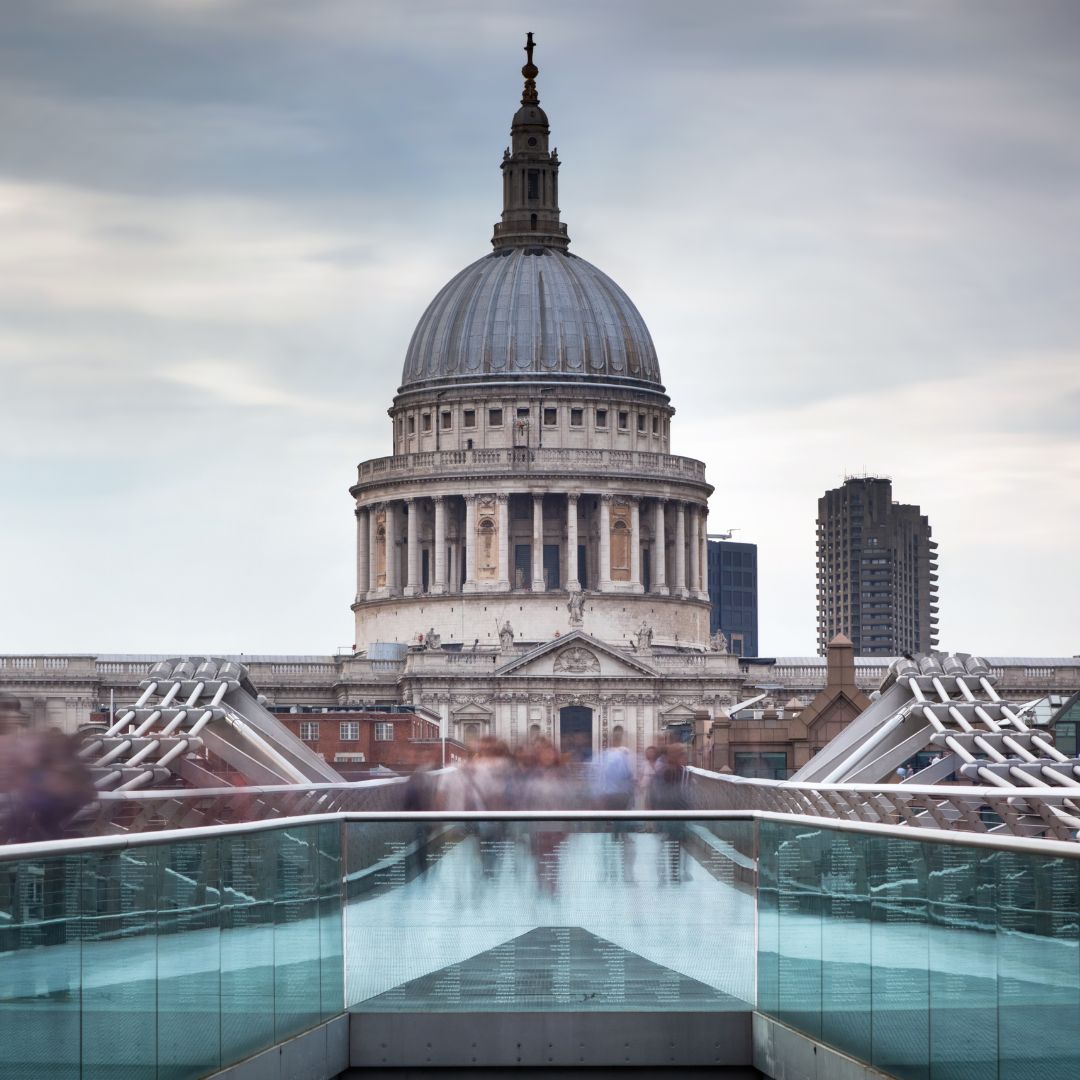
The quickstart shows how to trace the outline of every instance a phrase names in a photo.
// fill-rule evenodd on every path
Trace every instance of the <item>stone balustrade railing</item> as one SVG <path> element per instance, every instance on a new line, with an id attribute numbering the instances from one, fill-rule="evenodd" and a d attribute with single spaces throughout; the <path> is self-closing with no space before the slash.
<path id="1" fill-rule="evenodd" d="M 444 474 L 503 473 L 514 475 L 527 475 L 564 472 L 568 470 L 597 471 L 618 475 L 651 476 L 705 482 L 705 464 L 697 459 L 647 451 L 556 447 L 535 449 L 515 448 L 489 448 L 466 450 L 441 450 L 384 457 L 362 462 L 358 469 L 358 483 L 363 484 Z"/>

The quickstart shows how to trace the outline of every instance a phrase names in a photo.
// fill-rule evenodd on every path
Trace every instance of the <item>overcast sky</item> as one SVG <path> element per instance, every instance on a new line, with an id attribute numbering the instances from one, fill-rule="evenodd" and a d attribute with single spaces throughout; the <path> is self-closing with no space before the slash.
<path id="1" fill-rule="evenodd" d="M 348 489 L 360 460 L 390 453 L 389 407 L 412 328 L 439 286 L 486 250 L 501 204 L 500 159 L 520 93 L 523 32 L 536 32 L 539 92 L 561 157 L 561 207 L 576 251 L 624 286 L 650 326 L 673 405 L 672 450 L 704 460 L 714 486 L 709 526 L 759 544 L 761 652 L 770 656 L 814 653 L 814 520 L 818 495 L 856 471 L 892 475 L 895 499 L 921 504 L 939 541 L 942 646 L 989 654 L 1072 655 L 1080 646 L 1080 4 L 1037 0 L 598 3 L 317 0 L 0 0 L 0 651 L 313 653 L 352 643 L 355 526 Z"/>

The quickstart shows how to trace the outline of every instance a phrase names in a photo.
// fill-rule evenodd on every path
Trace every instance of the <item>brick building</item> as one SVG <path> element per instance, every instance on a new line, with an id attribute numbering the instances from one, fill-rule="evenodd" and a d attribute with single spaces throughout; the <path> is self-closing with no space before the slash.
<path id="1" fill-rule="evenodd" d="M 359 708 L 317 708 L 294 706 L 287 710 L 273 710 L 277 718 L 347 779 L 363 779 L 378 771 L 409 772 L 419 766 L 438 767 L 444 762 L 444 746 L 440 736 L 439 716 L 424 709 L 407 706 L 369 709 Z M 456 740 L 445 740 L 445 763 L 450 765 L 468 756 L 465 747 Z"/>

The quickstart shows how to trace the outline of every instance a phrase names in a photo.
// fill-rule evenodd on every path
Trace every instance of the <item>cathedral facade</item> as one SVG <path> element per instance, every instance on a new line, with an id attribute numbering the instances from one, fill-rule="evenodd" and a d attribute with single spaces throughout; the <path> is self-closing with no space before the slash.
<path id="1" fill-rule="evenodd" d="M 706 526 L 710 488 L 702 461 L 671 454 L 672 409 L 648 327 L 626 293 L 603 272 L 571 251 L 558 200 L 559 159 L 538 97 L 530 34 L 524 89 L 501 165 L 503 206 L 489 254 L 470 264 L 440 290 L 419 321 L 407 351 L 400 388 L 390 408 L 394 454 L 361 463 L 352 491 L 357 524 L 356 648 L 371 659 L 392 644 L 408 648 L 401 688 L 405 699 L 440 711 L 450 735 L 466 740 L 490 733 L 513 743 L 540 733 L 560 742 L 571 730 L 597 750 L 616 734 L 640 750 L 673 724 L 686 725 L 734 702 L 740 671 L 719 640 L 710 642 Z"/>

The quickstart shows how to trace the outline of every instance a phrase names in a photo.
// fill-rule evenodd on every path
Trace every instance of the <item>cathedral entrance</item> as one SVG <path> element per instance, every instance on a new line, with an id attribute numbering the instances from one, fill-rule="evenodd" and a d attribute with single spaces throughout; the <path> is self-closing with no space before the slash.
<path id="1" fill-rule="evenodd" d="M 593 727 L 593 709 L 582 706 L 567 706 L 560 709 L 560 749 L 569 755 L 572 762 L 579 763 L 591 760 L 593 741 L 592 731 Z"/>

